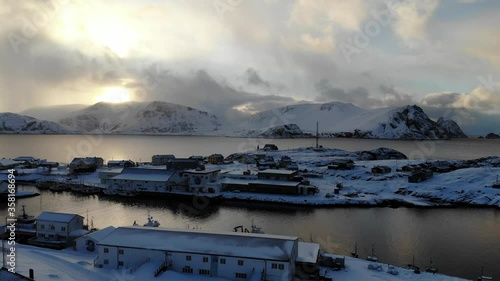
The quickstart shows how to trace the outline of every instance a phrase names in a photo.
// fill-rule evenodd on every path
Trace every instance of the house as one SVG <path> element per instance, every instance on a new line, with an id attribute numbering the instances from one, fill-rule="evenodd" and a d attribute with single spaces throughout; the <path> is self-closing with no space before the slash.
<path id="1" fill-rule="evenodd" d="M 274 144 L 265 144 L 263 148 L 263 150 L 278 150 L 278 147 Z"/>
<path id="2" fill-rule="evenodd" d="M 293 170 L 287 170 L 271 169 L 267 169 L 265 170 L 259 171 L 257 175 L 259 180 L 260 179 L 264 179 L 264 180 L 268 179 L 273 180 L 292 181 L 297 176 L 298 172 L 299 171 Z"/>
<path id="3" fill-rule="evenodd" d="M 191 170 L 186 170 L 182 172 L 182 178 L 186 181 L 190 191 L 193 192 L 198 192 L 219 193 L 219 186 L 216 182 L 218 179 L 220 173 L 220 169 L 212 170 L 203 170 L 189 169 Z"/>
<path id="4" fill-rule="evenodd" d="M 204 166 L 202 161 L 196 159 L 178 158 L 174 158 L 176 159 L 171 159 L 166 162 L 166 169 L 169 170 L 177 170 L 196 169 L 204 169 Z"/>
<path id="5" fill-rule="evenodd" d="M 84 158 L 74 158 L 70 164 L 69 165 L 69 172 L 72 173 L 79 173 L 92 172 L 96 171 L 97 168 L 101 168 L 104 164 L 104 160 L 100 157 L 88 157 Z"/>
<path id="6" fill-rule="evenodd" d="M 206 158 L 207 157 L 201 156 L 197 156 L 193 155 L 191 156 L 187 159 L 197 160 L 201 162 L 205 162 Z"/>
<path id="7" fill-rule="evenodd" d="M 50 168 L 56 168 L 60 165 L 59 164 L 58 162 L 52 162 L 44 161 L 39 164 L 39 167 Z"/>
<path id="8" fill-rule="evenodd" d="M 277 164 L 272 156 L 265 156 L 265 158 L 258 158 L 256 162 L 256 165 L 259 170 L 269 169 L 274 168 L 276 168 Z"/>
<path id="9" fill-rule="evenodd" d="M 43 162 L 47 160 L 45 159 L 41 160 L 41 159 L 35 157 L 29 156 L 22 156 L 12 159 L 15 161 L 19 161 L 23 162 L 25 167 L 28 168 L 36 168 Z"/>
<path id="10" fill-rule="evenodd" d="M 390 167 L 386 166 L 374 166 L 371 170 L 371 171 L 373 175 L 382 174 L 386 174 L 391 172 L 393 170 Z"/>
<path id="11" fill-rule="evenodd" d="M 84 225 L 83 223 L 84 217 L 76 214 L 49 212 L 44 212 L 36 218 L 36 240 L 40 242 L 55 243 L 59 243 L 64 245 L 68 245 L 74 241 L 74 239 L 89 232 L 84 229 Z"/>
<path id="12" fill-rule="evenodd" d="M 292 161 L 290 157 L 285 155 L 283 155 L 279 161 L 279 168 L 283 168 L 285 169 L 290 165 L 292 164 Z"/>
<path id="13" fill-rule="evenodd" d="M 213 164 L 219 164 L 223 162 L 224 160 L 224 156 L 221 154 L 213 154 L 209 156 L 208 157 L 208 163 Z"/>
<path id="14" fill-rule="evenodd" d="M 189 275 L 203 275 L 209 277 L 218 277 L 233 280 L 250 280 L 289 281 L 293 280 L 296 270 L 296 263 L 298 256 L 307 257 L 307 261 L 311 261 L 314 257 L 299 252 L 299 244 L 298 237 L 236 232 L 220 232 L 200 230 L 141 227 L 119 227 L 108 235 L 97 244 L 98 256 L 94 262 L 97 267 L 122 270 L 132 269 L 148 261 L 161 263 L 155 273 L 159 273 L 166 270 L 171 270 Z"/>
<path id="15" fill-rule="evenodd" d="M 23 165 L 24 162 L 22 161 L 16 161 L 11 159 L 7 159 L 3 158 L 4 159 L 0 159 L 0 170 L 3 170 L 12 169 L 18 166 Z"/>
<path id="16" fill-rule="evenodd" d="M 320 252 L 319 244 L 315 243 L 299 242 L 298 245 L 298 254 L 296 262 L 297 266 L 296 267 L 296 276 L 302 279 L 310 279 L 310 277 L 317 277 L 319 274 L 319 269 L 318 265 L 319 259 L 319 250 Z"/>
<path id="17" fill-rule="evenodd" d="M 418 183 L 424 181 L 433 177 L 433 171 L 429 170 L 423 170 L 421 171 L 417 171 L 411 174 L 408 178 L 408 182 L 411 183 Z"/>
<path id="18" fill-rule="evenodd" d="M 137 165 L 131 160 L 109 160 L 107 164 L 108 168 L 113 168 L 120 167 L 124 168 L 125 167 L 134 167 Z"/>
<path id="19" fill-rule="evenodd" d="M 87 234 L 77 238 L 75 241 L 75 249 L 78 251 L 87 252 L 94 252 L 96 249 L 98 243 L 102 240 L 108 235 L 116 229 L 114 226 L 108 226 L 106 228 L 91 232 Z"/>
<path id="20" fill-rule="evenodd" d="M 168 155 L 154 155 L 152 156 L 152 160 L 151 164 L 155 166 L 164 165 L 166 165 L 167 161 L 173 159 L 175 159 L 175 156 L 171 154 L 166 154 Z"/>
<path id="21" fill-rule="evenodd" d="M 350 170 L 354 169 L 354 161 L 350 159 L 335 159 L 328 165 L 328 169 L 339 170 Z"/>
<path id="22" fill-rule="evenodd" d="M 181 191 L 186 191 L 186 187 L 181 182 L 180 173 L 171 170 L 159 169 L 133 168 L 123 168 L 122 171 L 114 176 L 109 177 L 107 172 L 103 172 L 101 180 L 105 177 L 105 183 L 109 184 L 109 188 L 121 190 L 128 190 L 141 192 L 154 193 L 156 192 L 161 193 L 170 192 L 177 189 Z"/>

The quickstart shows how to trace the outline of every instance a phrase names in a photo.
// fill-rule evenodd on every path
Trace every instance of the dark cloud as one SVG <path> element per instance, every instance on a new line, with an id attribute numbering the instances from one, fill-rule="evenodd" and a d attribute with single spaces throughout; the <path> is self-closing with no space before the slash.
<path id="1" fill-rule="evenodd" d="M 249 85 L 260 86 L 267 88 L 270 88 L 271 86 L 269 82 L 262 79 L 258 72 L 254 69 L 252 68 L 248 68 L 245 74 L 246 76 L 247 82 Z"/>
<path id="2" fill-rule="evenodd" d="M 389 86 L 382 84 L 379 87 L 380 92 L 383 94 L 383 102 L 385 106 L 402 106 L 415 103 L 411 95 L 402 92 L 395 87 L 393 86 Z"/>
<path id="3" fill-rule="evenodd" d="M 341 88 L 333 87 L 328 79 L 321 79 L 315 84 L 315 88 L 320 95 L 316 99 L 316 101 L 321 102 L 339 101 L 348 103 L 352 103 L 359 106 L 364 107 L 370 107 L 379 106 L 383 103 L 381 101 L 370 97 L 369 92 L 366 88 L 360 87 L 355 88 L 346 90 Z"/>
<path id="4" fill-rule="evenodd" d="M 422 101 L 423 104 L 432 107 L 448 107 L 454 103 L 459 99 L 461 94 L 457 93 L 440 93 L 438 94 L 430 94 L 424 97 Z"/>

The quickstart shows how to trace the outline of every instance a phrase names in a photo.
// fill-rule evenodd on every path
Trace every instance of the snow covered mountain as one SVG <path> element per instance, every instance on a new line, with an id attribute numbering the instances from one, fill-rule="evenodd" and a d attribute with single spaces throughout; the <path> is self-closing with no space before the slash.
<path id="1" fill-rule="evenodd" d="M 114 104 L 101 102 L 75 112 L 62 119 L 58 122 L 65 127 L 85 133 L 131 134 L 215 134 L 221 125 L 216 116 L 197 110 L 193 108 L 159 101 L 152 102 L 133 102 Z"/>
<path id="2" fill-rule="evenodd" d="M 323 104 L 307 104 L 293 105 L 259 113 L 237 126 L 234 130 L 235 134 L 246 135 L 257 135 L 261 134 L 270 128 L 292 123 L 297 125 L 303 132 L 315 134 L 316 122 L 319 122 L 320 133 L 327 136 L 331 135 L 341 137 L 404 139 L 436 139 L 466 137 L 460 128 L 454 121 L 441 119 L 436 122 L 430 119 L 421 108 L 415 105 L 411 106 L 382 108 L 371 110 L 366 110 L 348 103 L 334 102 Z"/>
<path id="3" fill-rule="evenodd" d="M 35 118 L 28 116 L 11 113 L 0 113 L 0 134 L 63 134 L 76 133 L 73 130 L 67 129 L 56 123 L 47 121 L 39 120 Z"/>

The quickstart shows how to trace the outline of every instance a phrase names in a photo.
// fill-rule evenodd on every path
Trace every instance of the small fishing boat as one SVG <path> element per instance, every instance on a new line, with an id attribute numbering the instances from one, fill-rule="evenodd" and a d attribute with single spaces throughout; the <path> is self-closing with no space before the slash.
<path id="1" fill-rule="evenodd" d="M 489 276 L 485 276 L 484 273 L 484 266 L 482 266 L 481 269 L 481 276 L 477 279 L 478 281 L 493 280 L 493 278 Z"/>
<path id="2" fill-rule="evenodd" d="M 376 262 L 378 261 L 378 257 L 376 255 L 373 244 L 372 246 L 372 250 L 371 255 L 367 256 L 366 260 L 367 259 L 369 261 Z"/>
<path id="3" fill-rule="evenodd" d="M 148 221 L 142 226 L 151 227 L 159 227 L 160 225 L 160 223 L 156 220 L 153 219 L 153 215 L 152 217 L 149 212 L 148 210 L 147 219 Z M 138 226 L 137 222 L 135 220 L 133 224 L 134 226 Z"/>
<path id="4" fill-rule="evenodd" d="M 429 267 L 426 268 L 426 272 L 432 273 L 434 274 L 438 272 L 438 269 L 436 268 L 434 263 L 433 262 L 431 257 Z"/>
<path id="5" fill-rule="evenodd" d="M 357 242 L 355 242 L 354 252 L 351 252 L 351 256 L 355 258 L 358 258 L 359 256 L 357 252 Z"/>
<path id="6" fill-rule="evenodd" d="M 36 220 L 34 216 L 28 215 L 25 210 L 26 205 L 22 205 L 22 215 L 17 216 L 16 218 L 16 222 L 20 224 L 30 224 L 35 223 Z"/>
<path id="7" fill-rule="evenodd" d="M 496 188 L 500 189 L 500 187 L 499 176 L 497 175 L 496 181 L 492 186 L 492 188 Z"/>

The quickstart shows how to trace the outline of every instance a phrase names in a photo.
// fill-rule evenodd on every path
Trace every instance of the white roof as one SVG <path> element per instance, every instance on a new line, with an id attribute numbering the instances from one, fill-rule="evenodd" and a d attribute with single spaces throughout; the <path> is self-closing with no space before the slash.
<path id="1" fill-rule="evenodd" d="M 316 263 L 318 257 L 319 251 L 319 244 L 315 243 L 298 242 L 298 251 L 297 262 L 308 263 Z"/>
<path id="2" fill-rule="evenodd" d="M 150 181 L 161 182 L 167 182 L 174 173 L 173 171 L 169 171 L 162 169 L 156 169 L 134 168 L 124 168 L 121 173 L 111 179 L 128 180 Z"/>
<path id="3" fill-rule="evenodd" d="M 91 232 L 79 238 L 80 239 L 92 239 L 97 241 L 101 241 L 103 239 L 108 235 L 113 232 L 116 228 L 113 226 L 109 226 L 103 229 Z"/>
<path id="4" fill-rule="evenodd" d="M 176 229 L 144 227 L 119 227 L 97 244 L 104 246 L 110 246 L 136 248 L 155 250 L 214 255 L 271 260 L 288 261 L 292 257 L 294 245 L 299 238 L 295 237 L 273 235 L 235 232 L 212 232 L 201 230 L 192 230 Z"/>
<path id="5" fill-rule="evenodd" d="M 69 236 L 74 237 L 79 237 L 84 235 L 88 233 L 90 231 L 83 229 L 78 229 L 71 231 L 69 234 Z"/>
<path id="6" fill-rule="evenodd" d="M 274 174 L 291 175 L 297 172 L 297 171 L 292 170 L 288 170 L 272 169 L 268 169 L 260 171 L 259 170 L 259 174 L 268 174 L 266 173 Z"/>
<path id="7" fill-rule="evenodd" d="M 220 172 L 220 169 L 211 169 L 201 170 L 191 169 L 187 169 L 189 170 L 184 170 L 183 173 L 201 174 L 207 174 L 216 172 Z"/>
<path id="8" fill-rule="evenodd" d="M 3 166 L 15 165 L 24 163 L 24 161 L 17 161 L 10 159 L 0 159 L 0 165 Z"/>
<path id="9" fill-rule="evenodd" d="M 294 187 L 299 185 L 300 183 L 301 182 L 288 181 L 270 180 L 253 180 L 248 182 L 250 183 L 248 184 L 255 184 L 279 186 L 283 186 Z"/>
<path id="10" fill-rule="evenodd" d="M 46 221 L 61 222 L 67 223 L 71 221 L 76 216 L 81 216 L 77 214 L 62 213 L 50 212 L 42 212 L 36 219 L 37 221 L 40 220 Z"/>

